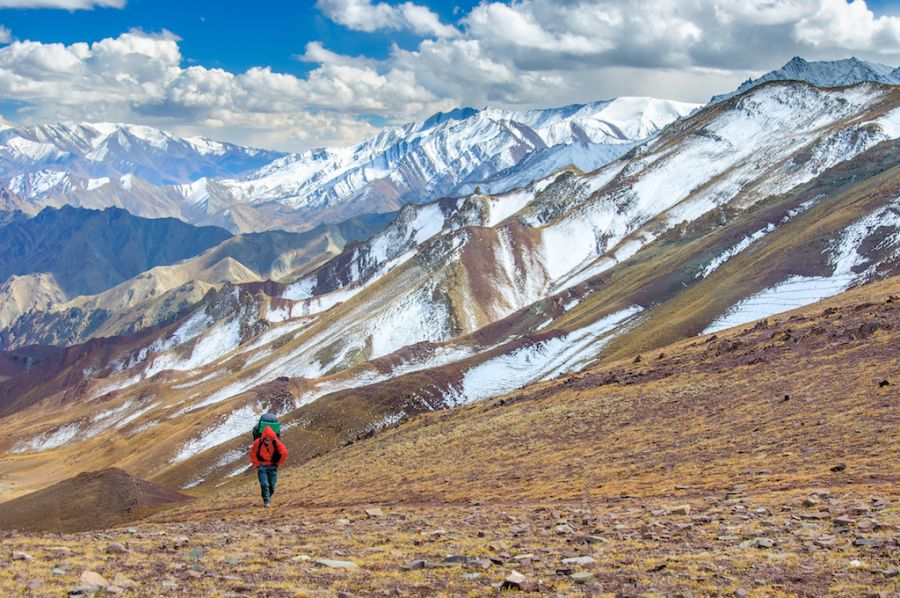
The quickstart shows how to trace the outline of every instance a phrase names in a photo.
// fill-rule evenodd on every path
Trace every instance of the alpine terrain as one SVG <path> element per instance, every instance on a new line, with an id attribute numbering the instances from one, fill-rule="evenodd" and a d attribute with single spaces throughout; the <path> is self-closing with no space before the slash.
<path id="1" fill-rule="evenodd" d="M 890 595 L 898 589 L 900 305 L 900 89 L 890 68 L 854 60 L 819 63 L 797 60 L 703 106 L 629 97 L 551 110 L 462 109 L 384 131 L 352 148 L 283 155 L 239 173 L 200 171 L 225 162 L 191 162 L 177 175 L 108 172 L 112 188 L 7 186 L 10 206 L 0 240 L 7 247 L 4 290 L 12 298 L 22 277 L 42 300 L 6 308 L 0 356 L 0 498 L 6 508 L 0 518 L 0 587 L 7 591 L 251 594 L 484 595 L 509 590 L 568 595 Z M 262 508 L 248 453 L 251 429 L 265 411 L 279 417 L 281 438 L 290 451 L 269 510 Z M 35 205 L 123 205 L 122 176 L 148 192 L 146 205 L 187 222 L 133 217 L 117 209 L 47 208 L 29 219 Z M 49 233 L 53 221 L 126 219 L 142 259 L 85 225 Z M 156 250 L 150 230 L 176 223 L 192 240 Z M 97 176 L 84 160 L 56 158 L 66 177 Z M 263 154 L 231 146 L 227 169 L 242 169 Z M 100 241 L 104 258 L 82 260 Z M 105 512 L 95 522 L 83 515 L 86 508 Z"/>

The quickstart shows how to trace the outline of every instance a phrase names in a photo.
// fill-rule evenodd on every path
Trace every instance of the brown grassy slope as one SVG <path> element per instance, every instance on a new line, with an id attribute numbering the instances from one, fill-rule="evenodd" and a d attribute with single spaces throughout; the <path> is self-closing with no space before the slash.
<path id="1" fill-rule="evenodd" d="M 190 500 L 188 496 L 136 478 L 117 468 L 111 468 L 100 471 L 84 473 L 39 491 L 5 503 L 0 511 L 0 529 L 13 529 L 35 531 L 69 532 L 107 528 L 145 517 L 161 509 Z"/>
<path id="2" fill-rule="evenodd" d="M 74 587 L 83 568 L 95 569 L 110 579 L 121 572 L 137 582 L 136 595 L 162 593 L 164 580 L 193 595 L 245 591 L 271 596 L 330 595 L 346 590 L 358 595 L 491 595 L 512 569 L 525 573 L 533 590 L 566 595 L 692 596 L 856 596 L 897 592 L 897 535 L 900 526 L 898 386 L 900 382 L 900 278 L 895 277 L 756 325 L 683 341 L 636 360 L 632 357 L 481 404 L 418 416 L 400 426 L 281 472 L 274 510 L 259 509 L 255 480 L 249 474 L 189 505 L 153 516 L 133 532 L 117 531 L 59 537 L 0 533 L 0 560 L 17 550 L 31 551 L 34 561 L 7 560 L 0 572 L 0 589 L 16 594 L 33 578 L 49 593 Z M 417 557 L 439 564 L 449 555 L 494 559 L 487 570 L 475 564 L 404 571 L 399 565 Z M 309 558 L 353 560 L 360 570 L 317 568 Z M 126 542 L 131 552 L 125 555 L 103 553 L 109 541 Z M 382 503 L 384 516 L 369 520 L 362 509 Z M 565 564 L 563 557 L 592 556 L 593 562 Z M 578 586 L 568 575 L 575 571 L 593 576 Z M 64 559 L 64 573 L 50 575 L 50 564 Z M 680 503 L 692 506 L 688 515 L 667 510 Z M 59 558 L 59 545 L 73 549 L 70 557 Z"/>
<path id="3" fill-rule="evenodd" d="M 676 483 L 712 489 L 750 479 L 766 487 L 857 482 L 896 484 L 900 479 L 900 409 L 900 299 L 886 301 L 900 294 L 900 277 L 894 277 L 790 314 L 777 316 L 757 329 L 748 327 L 677 343 L 633 362 L 631 358 L 566 378 L 534 386 L 504 398 L 459 409 L 416 417 L 409 423 L 310 462 L 289 474 L 290 493 L 297 504 L 416 501 L 571 499 L 628 494 L 663 495 Z M 840 461 L 848 468 L 838 477 L 829 470 Z"/>

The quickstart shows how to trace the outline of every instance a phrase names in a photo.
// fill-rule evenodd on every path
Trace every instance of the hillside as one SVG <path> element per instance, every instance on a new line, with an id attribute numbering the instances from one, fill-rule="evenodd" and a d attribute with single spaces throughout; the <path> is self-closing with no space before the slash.
<path id="1" fill-rule="evenodd" d="M 347 244 L 368 238 L 385 227 L 393 217 L 393 213 L 362 216 L 338 223 L 320 226 L 303 233 L 272 231 L 232 236 L 199 254 L 171 264 L 152 267 L 100 293 L 69 297 L 58 291 L 50 274 L 12 277 L 0 287 L 0 324 L 9 323 L 0 329 L 0 346 L 11 348 L 32 344 L 72 345 L 97 337 L 127 335 L 171 319 L 200 302 L 208 292 L 225 284 L 253 283 L 271 280 L 293 280 L 313 270 L 339 253 Z"/>
<path id="2" fill-rule="evenodd" d="M 47 208 L 33 218 L 11 222 L 0 229 L 0 280 L 39 273 L 51 275 L 59 289 L 68 297 L 101 292 L 155 266 L 170 264 L 198 254 L 232 236 L 227 231 L 210 227 L 199 228 L 174 219 L 148 219 L 136 217 L 121 209 L 111 208 L 101 211 L 85 210 L 66 206 L 58 210 Z"/>
<path id="3" fill-rule="evenodd" d="M 82 473 L 75 477 L 19 499 L 5 502 L 0 517 L 0 530 L 73 532 L 108 528 L 148 516 L 156 511 L 192 500 L 189 496 L 132 477 L 120 469 L 112 468 L 101 471 Z"/>
<path id="4" fill-rule="evenodd" d="M 179 488 L 213 487 L 243 472 L 242 439 L 256 412 L 272 411 L 314 440 L 300 454 L 320 454 L 419 413 L 488 400 L 524 386 L 663 347 L 667 344 L 805 305 L 897 274 L 900 266 L 900 166 L 897 162 L 899 89 L 874 83 L 827 90 L 796 82 L 771 82 L 690 116 L 614 162 L 588 174 L 567 169 L 503 195 L 480 194 L 404 208 L 388 227 L 290 284 L 260 283 L 225 287 L 207 294 L 202 302 L 149 330 L 72 347 L 64 358 L 0 383 L 0 412 L 11 433 L 0 439 L 3 475 L 29 464 L 33 477 L 14 473 L 18 494 L 37 489 L 33 480 L 61 480 L 73 473 L 53 465 L 62 460 L 99 470 L 114 464 L 102 449 L 112 443 L 126 447 L 114 463 L 141 477 Z"/>
<path id="5" fill-rule="evenodd" d="M 14 557 L 0 574 L 0 588 L 16 593 L 37 580 L 44 591 L 65 591 L 78 585 L 86 569 L 143 593 L 174 589 L 194 593 L 226 590 L 274 595 L 344 591 L 375 595 L 456 595 L 493 593 L 502 587 L 568 595 L 864 595 L 897 591 L 898 456 L 897 374 L 900 370 L 900 277 L 891 277 L 795 312 L 673 344 L 529 387 L 494 400 L 420 416 L 306 462 L 297 458 L 281 473 L 275 509 L 262 511 L 251 474 L 241 475 L 190 505 L 158 514 L 131 529 L 58 537 L 0 534 L 6 553 L 27 552 L 31 560 Z M 303 451 L 309 435 L 293 427 L 285 436 L 293 455 Z M 107 548 L 117 541 L 128 548 L 123 555 Z M 59 574 L 50 575 L 49 562 L 63 562 Z"/>

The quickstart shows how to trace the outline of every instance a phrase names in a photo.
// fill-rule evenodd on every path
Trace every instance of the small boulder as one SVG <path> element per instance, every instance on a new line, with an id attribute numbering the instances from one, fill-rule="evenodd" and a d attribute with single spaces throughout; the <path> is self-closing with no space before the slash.
<path id="1" fill-rule="evenodd" d="M 530 591 L 535 588 L 535 584 L 529 580 L 526 576 L 514 570 L 513 569 L 501 584 L 501 590 L 513 590 Z"/>
<path id="2" fill-rule="evenodd" d="M 29 554 L 24 552 L 14 551 L 11 556 L 12 560 L 16 560 L 27 561 L 33 560 L 33 557 Z"/>
<path id="3" fill-rule="evenodd" d="M 349 569 L 358 569 L 359 567 L 357 564 L 349 561 L 345 561 L 329 559 L 318 559 L 314 561 L 315 565 L 322 567 L 332 568 Z"/>
<path id="4" fill-rule="evenodd" d="M 590 556 L 581 556 L 577 557 L 564 558 L 561 562 L 566 565 L 573 565 L 580 566 L 587 565 L 595 563 L 595 559 Z"/>
<path id="5" fill-rule="evenodd" d="M 128 548 L 122 544 L 114 542 L 109 544 L 105 549 L 106 553 L 111 554 L 126 554 L 130 552 Z"/>
<path id="6" fill-rule="evenodd" d="M 691 512 L 691 507 L 688 503 L 683 505 L 680 505 L 669 509 L 669 514 L 674 515 L 682 515 L 689 516 Z"/>
<path id="7" fill-rule="evenodd" d="M 578 585 L 585 584 L 592 582 L 594 578 L 593 574 L 589 572 L 575 572 L 568 576 L 573 583 Z"/>
<path id="8" fill-rule="evenodd" d="M 112 581 L 112 585 L 122 588 L 127 589 L 135 588 L 138 584 L 134 581 L 121 573 L 117 573 Z"/>
<path id="9" fill-rule="evenodd" d="M 803 502 L 803 506 L 808 508 L 820 505 L 820 500 L 814 496 L 807 496 Z"/>
<path id="10" fill-rule="evenodd" d="M 381 508 L 375 507 L 365 509 L 365 513 L 369 519 L 383 518 L 384 514 Z"/>
<path id="11" fill-rule="evenodd" d="M 104 577 L 95 571 L 85 570 L 80 577 L 80 584 L 87 586 L 97 586 L 105 588 L 109 584 Z"/>
<path id="12" fill-rule="evenodd" d="M 402 570 L 410 571 L 415 570 L 424 569 L 426 565 L 426 561 L 423 559 L 417 559 L 404 563 L 401 567 Z"/>

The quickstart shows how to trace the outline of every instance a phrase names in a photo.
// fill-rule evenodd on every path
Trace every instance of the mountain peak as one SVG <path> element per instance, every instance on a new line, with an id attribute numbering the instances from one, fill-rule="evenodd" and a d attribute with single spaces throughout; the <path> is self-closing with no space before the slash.
<path id="1" fill-rule="evenodd" d="M 767 81 L 782 80 L 795 80 L 804 81 L 819 87 L 839 87 L 868 81 L 893 85 L 900 84 L 900 69 L 878 63 L 865 61 L 855 57 L 829 61 L 808 61 L 799 56 L 795 56 L 782 67 L 767 73 L 756 79 L 750 79 L 733 92 L 714 96 L 709 103 L 717 103 L 746 91 Z"/>

